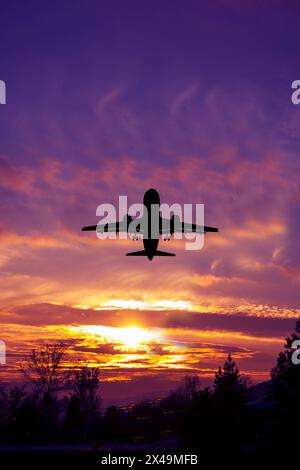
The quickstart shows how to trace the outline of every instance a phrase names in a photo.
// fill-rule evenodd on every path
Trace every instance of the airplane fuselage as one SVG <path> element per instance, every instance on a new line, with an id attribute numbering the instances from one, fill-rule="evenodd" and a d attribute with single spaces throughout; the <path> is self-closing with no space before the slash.
<path id="1" fill-rule="evenodd" d="M 155 189 L 151 188 L 145 192 L 143 202 L 144 205 L 147 210 L 146 215 L 148 219 L 146 224 L 148 231 L 147 237 L 143 236 L 143 243 L 146 254 L 149 260 L 152 260 L 154 256 L 158 246 L 159 240 L 159 231 L 157 222 L 155 225 L 155 227 L 153 217 L 157 218 L 157 221 L 159 220 L 159 214 L 160 198 L 158 193 Z"/>

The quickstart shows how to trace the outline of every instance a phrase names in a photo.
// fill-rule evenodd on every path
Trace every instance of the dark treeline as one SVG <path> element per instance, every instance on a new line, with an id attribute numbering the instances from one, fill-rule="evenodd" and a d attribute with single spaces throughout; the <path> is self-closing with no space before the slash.
<path id="1" fill-rule="evenodd" d="M 169 393 L 166 397 L 152 401 L 145 401 L 123 408 L 112 406 L 102 409 L 101 405 L 100 369 L 87 365 L 83 366 L 65 361 L 66 346 L 62 344 L 47 345 L 35 349 L 21 366 L 25 381 L 23 385 L 10 388 L 0 385 L 0 438 L 2 442 L 37 443 L 42 441 L 93 442 L 95 447 L 114 442 L 128 442 L 139 439 L 153 440 L 168 437 L 178 448 L 199 451 L 203 454 L 217 451 L 221 455 L 229 451 L 245 455 L 257 453 L 264 455 L 282 455 L 296 445 L 298 420 L 300 416 L 300 365 L 292 364 L 292 344 L 295 339 L 300 339 L 300 320 L 294 332 L 286 341 L 284 350 L 279 354 L 276 365 L 272 371 L 270 381 L 253 386 L 242 376 L 233 358 L 229 355 L 224 364 L 216 373 L 212 387 L 202 388 L 198 376 L 187 376 L 178 389 Z"/>

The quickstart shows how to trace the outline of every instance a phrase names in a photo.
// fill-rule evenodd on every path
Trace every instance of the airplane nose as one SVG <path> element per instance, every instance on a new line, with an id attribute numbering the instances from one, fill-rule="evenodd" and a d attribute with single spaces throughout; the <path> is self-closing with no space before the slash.
<path id="1" fill-rule="evenodd" d="M 158 192 L 153 188 L 151 188 L 145 192 L 144 197 L 144 201 L 143 199 L 144 204 L 146 207 L 150 207 L 152 203 L 153 204 L 160 204 L 160 198 Z"/>

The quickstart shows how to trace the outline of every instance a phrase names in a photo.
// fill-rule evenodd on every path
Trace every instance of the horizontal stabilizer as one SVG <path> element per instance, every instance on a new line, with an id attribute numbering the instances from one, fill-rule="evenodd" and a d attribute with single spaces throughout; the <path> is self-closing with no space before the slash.
<path id="1" fill-rule="evenodd" d="M 173 253 L 171 253 L 157 250 L 154 254 L 154 256 L 177 256 Z"/>
<path id="2" fill-rule="evenodd" d="M 146 251 L 144 250 L 140 250 L 142 251 L 131 252 L 126 254 L 126 256 L 147 256 Z"/>
<path id="3" fill-rule="evenodd" d="M 127 253 L 126 256 L 148 256 L 147 252 L 145 250 L 141 250 L 141 251 Z M 153 257 L 158 256 L 176 256 L 175 254 L 162 251 L 157 250 L 157 251 L 154 252 Z M 151 258 L 152 260 L 152 257 Z"/>

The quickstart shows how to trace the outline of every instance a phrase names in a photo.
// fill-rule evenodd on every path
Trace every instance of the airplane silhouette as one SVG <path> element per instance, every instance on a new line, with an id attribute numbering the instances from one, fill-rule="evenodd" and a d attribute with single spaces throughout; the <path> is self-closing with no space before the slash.
<path id="1" fill-rule="evenodd" d="M 143 240 L 144 250 L 127 253 L 126 256 L 145 256 L 151 261 L 154 256 L 175 256 L 175 254 L 158 250 L 159 238 L 160 234 L 166 240 L 170 240 L 170 236 L 175 233 L 195 233 L 218 232 L 218 228 L 211 227 L 182 222 L 178 216 L 174 215 L 170 219 L 165 219 L 161 217 L 159 209 L 160 205 L 160 199 L 159 194 L 156 189 L 151 188 L 144 193 L 143 203 L 146 209 L 147 219 L 145 224 L 144 218 L 134 219 L 128 213 L 122 221 L 100 225 L 85 226 L 80 230 L 85 231 L 112 232 L 115 233 L 122 232 L 126 232 L 130 233 L 133 239 L 138 240 L 138 234 L 144 235 Z"/>

